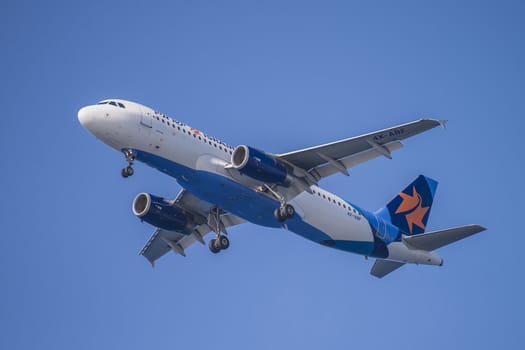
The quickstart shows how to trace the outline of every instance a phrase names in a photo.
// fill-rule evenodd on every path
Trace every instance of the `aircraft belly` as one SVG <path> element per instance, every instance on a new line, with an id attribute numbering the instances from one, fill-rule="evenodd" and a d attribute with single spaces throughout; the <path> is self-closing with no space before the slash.
<path id="1" fill-rule="evenodd" d="M 273 214 L 279 203 L 265 195 L 241 184 L 232 179 L 224 169 L 223 160 L 212 155 L 207 154 L 198 158 L 194 164 L 199 169 L 194 169 L 157 155 L 147 152 L 136 150 L 137 159 L 175 178 L 181 186 L 200 198 L 250 222 L 267 227 L 283 227 L 305 238 L 324 245 L 343 250 L 365 255 L 370 255 L 374 248 L 374 242 L 371 230 L 365 218 L 357 215 L 349 215 L 347 210 L 306 192 L 297 197 L 289 203 L 297 207 L 297 214 L 283 224 L 276 221 Z"/>
<path id="2" fill-rule="evenodd" d="M 303 214 L 303 221 L 324 232 L 333 240 L 352 241 L 373 242 L 373 235 L 369 225 L 365 218 L 361 216 L 354 215 L 344 208 L 336 205 L 328 201 L 307 193 L 303 193 L 294 200 L 302 210 Z"/>

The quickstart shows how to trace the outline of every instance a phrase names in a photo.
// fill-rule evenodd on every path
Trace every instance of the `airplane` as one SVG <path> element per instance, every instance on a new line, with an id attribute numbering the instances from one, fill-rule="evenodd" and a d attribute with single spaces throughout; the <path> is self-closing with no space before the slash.
<path id="1" fill-rule="evenodd" d="M 186 256 L 186 249 L 195 242 L 205 243 L 204 237 L 211 232 L 215 233 L 208 243 L 211 252 L 218 253 L 231 245 L 226 233 L 229 227 L 248 222 L 267 227 L 286 229 L 321 245 L 376 259 L 370 273 L 379 279 L 408 263 L 442 266 L 444 261 L 434 250 L 485 230 L 481 225 L 469 225 L 431 232 L 425 232 L 437 185 L 436 180 L 420 175 L 383 207 L 374 212 L 368 211 L 342 198 L 319 187 L 319 181 L 337 172 L 349 176 L 349 168 L 378 157 L 392 158 L 392 152 L 401 148 L 403 140 L 441 125 L 445 126 L 445 120 L 422 119 L 354 137 L 290 152 L 274 154 L 245 145 L 235 147 L 153 109 L 137 103 L 120 99 L 107 99 L 92 105 L 85 106 L 78 111 L 78 119 L 82 126 L 100 140 L 123 154 L 127 164 L 120 173 L 125 178 L 134 175 L 133 162 L 139 161 L 174 178 L 182 188 L 175 199 L 168 199 L 145 192 L 137 194 L 132 204 L 132 211 L 139 219 L 154 226 L 156 230 L 140 252 L 153 266 L 156 260 L 171 250 L 178 255 Z"/>

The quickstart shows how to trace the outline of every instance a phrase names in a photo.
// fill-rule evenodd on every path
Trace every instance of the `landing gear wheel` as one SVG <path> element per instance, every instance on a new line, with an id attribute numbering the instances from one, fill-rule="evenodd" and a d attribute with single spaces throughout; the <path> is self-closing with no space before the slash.
<path id="1" fill-rule="evenodd" d="M 215 238 L 209 241 L 209 248 L 212 253 L 216 254 L 220 252 L 221 248 L 221 247 L 220 243 L 218 239 Z"/>
<path id="2" fill-rule="evenodd" d="M 229 239 L 226 236 L 222 235 L 218 238 L 218 239 L 221 251 L 222 250 L 228 249 L 228 248 L 230 245 Z"/>
<path id="3" fill-rule="evenodd" d="M 122 169 L 121 174 L 124 178 L 126 178 L 133 175 L 134 173 L 134 171 L 132 167 L 130 166 L 127 167 Z"/>
<path id="4" fill-rule="evenodd" d="M 290 218 L 294 216 L 295 214 L 295 209 L 292 205 L 288 204 L 287 203 L 284 207 L 284 210 L 286 218 Z"/>
<path id="5" fill-rule="evenodd" d="M 287 219 L 292 218 L 295 214 L 295 209 L 292 205 L 288 204 L 278 208 L 274 211 L 274 215 L 277 221 L 279 222 L 283 222 Z"/>
<path id="6" fill-rule="evenodd" d="M 126 178 L 133 175 L 134 173 L 133 167 L 133 163 L 135 159 L 135 155 L 133 151 L 129 149 L 124 151 L 124 154 L 128 165 L 126 167 L 121 170 L 121 173 L 122 177 Z"/>
<path id="7" fill-rule="evenodd" d="M 278 208 L 274 210 L 274 215 L 275 219 L 279 222 L 284 222 L 285 220 L 285 219 L 281 214 L 281 208 Z"/>

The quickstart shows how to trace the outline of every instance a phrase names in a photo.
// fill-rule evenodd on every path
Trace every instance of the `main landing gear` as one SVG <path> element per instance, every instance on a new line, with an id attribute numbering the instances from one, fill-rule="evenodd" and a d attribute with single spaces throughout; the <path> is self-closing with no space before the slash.
<path id="1" fill-rule="evenodd" d="M 212 253 L 216 254 L 220 252 L 221 250 L 225 250 L 229 248 L 230 244 L 229 239 L 225 235 L 221 235 L 221 232 L 227 233 L 226 232 L 224 225 L 221 221 L 220 216 L 220 208 L 213 208 L 208 217 L 208 226 L 210 226 L 216 234 L 215 238 L 209 241 L 209 248 Z"/>
<path id="2" fill-rule="evenodd" d="M 295 215 L 295 208 L 291 205 L 286 203 L 286 201 L 284 197 L 269 186 L 265 184 L 264 188 L 274 196 L 280 203 L 280 207 L 274 210 L 274 216 L 277 221 L 281 223 L 291 218 Z"/>
<path id="3" fill-rule="evenodd" d="M 215 254 L 221 252 L 219 251 L 223 250 L 227 249 L 230 245 L 229 239 L 226 236 L 222 235 L 218 235 L 218 237 L 214 238 L 213 239 L 209 241 L 209 248 L 211 252 Z"/>
<path id="4" fill-rule="evenodd" d="M 127 149 L 129 150 L 124 151 L 124 153 L 128 166 L 122 169 L 121 172 L 122 177 L 126 178 L 131 176 L 134 174 L 133 163 L 134 159 L 135 161 L 135 156 L 133 152 L 134 151 Z"/>
<path id="5" fill-rule="evenodd" d="M 275 209 L 274 214 L 274 216 L 278 222 L 283 222 L 290 218 L 292 218 L 295 214 L 295 209 L 292 205 L 288 204 L 282 204 L 279 208 Z"/>

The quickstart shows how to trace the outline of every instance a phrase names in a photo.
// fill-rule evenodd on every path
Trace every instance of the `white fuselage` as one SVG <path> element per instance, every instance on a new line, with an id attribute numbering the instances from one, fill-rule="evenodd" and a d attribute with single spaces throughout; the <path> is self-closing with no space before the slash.
<path id="1" fill-rule="evenodd" d="M 378 245 L 382 244 L 379 238 L 375 236 L 368 219 L 375 215 L 359 208 L 337 196 L 316 186 L 311 187 L 312 193 L 304 191 L 288 202 L 295 207 L 297 214 L 294 219 L 279 224 L 273 217 L 273 210 L 279 206 L 279 202 L 269 194 L 260 190 L 261 183 L 241 174 L 236 170 L 229 167 L 234 148 L 223 142 L 140 104 L 122 100 L 114 100 L 115 104 L 104 103 L 85 107 L 79 111 L 78 116 L 82 125 L 102 141 L 118 151 L 132 150 L 138 154 L 137 159 L 175 178 L 179 184 L 200 198 L 250 222 L 268 227 L 283 227 L 313 241 L 328 246 L 368 256 L 374 256 L 397 261 L 438 265 L 442 260 L 434 253 L 408 249 L 402 241 L 385 244 L 384 253 L 378 253 Z"/>

